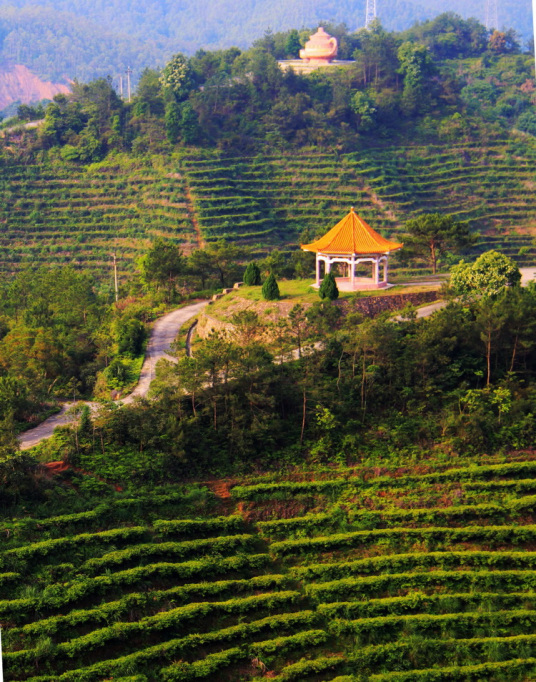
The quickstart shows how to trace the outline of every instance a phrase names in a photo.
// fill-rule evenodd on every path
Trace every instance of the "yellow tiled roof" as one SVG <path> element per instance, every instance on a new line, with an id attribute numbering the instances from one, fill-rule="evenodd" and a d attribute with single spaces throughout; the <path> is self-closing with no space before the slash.
<path id="1" fill-rule="evenodd" d="M 384 238 L 376 232 L 363 220 L 358 216 L 352 208 L 349 214 L 343 219 L 325 235 L 313 243 L 301 246 L 302 250 L 331 254 L 371 254 L 391 252 L 402 248 L 403 244 L 393 242 Z"/>

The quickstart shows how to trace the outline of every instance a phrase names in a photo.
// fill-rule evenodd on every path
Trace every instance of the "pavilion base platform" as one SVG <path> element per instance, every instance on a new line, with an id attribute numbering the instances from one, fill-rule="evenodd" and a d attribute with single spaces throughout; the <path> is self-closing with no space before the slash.
<path id="1" fill-rule="evenodd" d="M 385 282 L 376 283 L 373 278 L 367 278 L 355 277 L 352 285 L 351 279 L 346 277 L 337 277 L 335 280 L 339 291 L 346 292 L 355 292 L 371 290 L 381 290 L 389 288 L 396 285 Z M 315 289 L 319 289 L 320 284 L 314 283 L 311 286 Z"/>

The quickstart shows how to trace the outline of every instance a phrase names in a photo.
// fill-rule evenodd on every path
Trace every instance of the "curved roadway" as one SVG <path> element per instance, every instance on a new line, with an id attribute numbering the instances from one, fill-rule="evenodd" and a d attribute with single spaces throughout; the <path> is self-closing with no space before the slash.
<path id="1" fill-rule="evenodd" d="M 147 349 L 138 384 L 132 393 L 119 402 L 126 404 L 132 403 L 136 397 L 143 397 L 147 395 L 151 383 L 154 377 L 156 364 L 162 358 L 166 358 L 172 361 L 177 361 L 168 352 L 179 330 L 185 322 L 197 315 L 208 302 L 204 301 L 175 310 L 157 320 L 153 327 Z M 54 429 L 58 426 L 73 422 L 75 418 L 67 411 L 77 403 L 72 402 L 64 404 L 62 411 L 48 419 L 38 426 L 24 433 L 19 437 L 20 445 L 22 450 L 28 449 L 36 445 L 41 441 L 52 436 Z M 445 300 L 440 300 L 417 310 L 417 318 L 429 316 L 447 304 Z M 536 268 L 520 268 L 522 276 L 521 285 L 526 286 L 528 282 L 536 279 Z M 89 405 L 93 412 L 98 411 L 99 403 L 83 403 Z"/>
<path id="2" fill-rule="evenodd" d="M 169 353 L 170 348 L 180 328 L 190 319 L 195 316 L 207 305 L 207 301 L 202 301 L 176 310 L 157 320 L 152 328 L 144 362 L 141 371 L 139 381 L 132 393 L 119 402 L 126 404 L 132 403 L 136 397 L 145 397 L 155 374 L 156 363 L 162 358 L 166 358 L 172 361 L 177 361 Z M 73 422 L 75 418 L 69 411 L 74 405 L 86 404 L 94 411 L 98 411 L 99 403 L 78 403 L 70 402 L 64 404 L 61 412 L 52 416 L 36 427 L 25 432 L 19 436 L 20 448 L 25 450 L 37 445 L 39 442 L 52 436 L 54 429 L 58 426 Z"/>

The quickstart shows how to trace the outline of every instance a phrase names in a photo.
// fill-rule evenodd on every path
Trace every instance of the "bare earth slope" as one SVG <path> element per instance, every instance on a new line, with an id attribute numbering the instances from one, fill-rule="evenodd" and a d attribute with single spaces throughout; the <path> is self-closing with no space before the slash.
<path id="1" fill-rule="evenodd" d="M 43 81 L 29 70 L 26 66 L 20 65 L 8 65 L 4 64 L 0 66 L 0 110 L 5 108 L 15 102 L 19 102 L 27 104 L 45 99 L 52 99 L 56 94 L 63 93 L 68 93 L 69 89 L 67 85 Z"/>

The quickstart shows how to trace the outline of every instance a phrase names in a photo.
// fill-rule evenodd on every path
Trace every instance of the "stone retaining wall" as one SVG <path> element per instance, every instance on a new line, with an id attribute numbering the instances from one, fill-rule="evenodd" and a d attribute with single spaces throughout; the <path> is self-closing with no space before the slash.
<path id="1" fill-rule="evenodd" d="M 349 310 L 360 313 L 366 317 L 372 318 L 377 316 L 383 312 L 392 312 L 403 309 L 408 304 L 418 306 L 435 302 L 439 297 L 439 291 L 428 291 L 426 292 L 364 297 L 351 300 L 345 299 L 338 302 L 338 304 L 346 314 Z"/>

